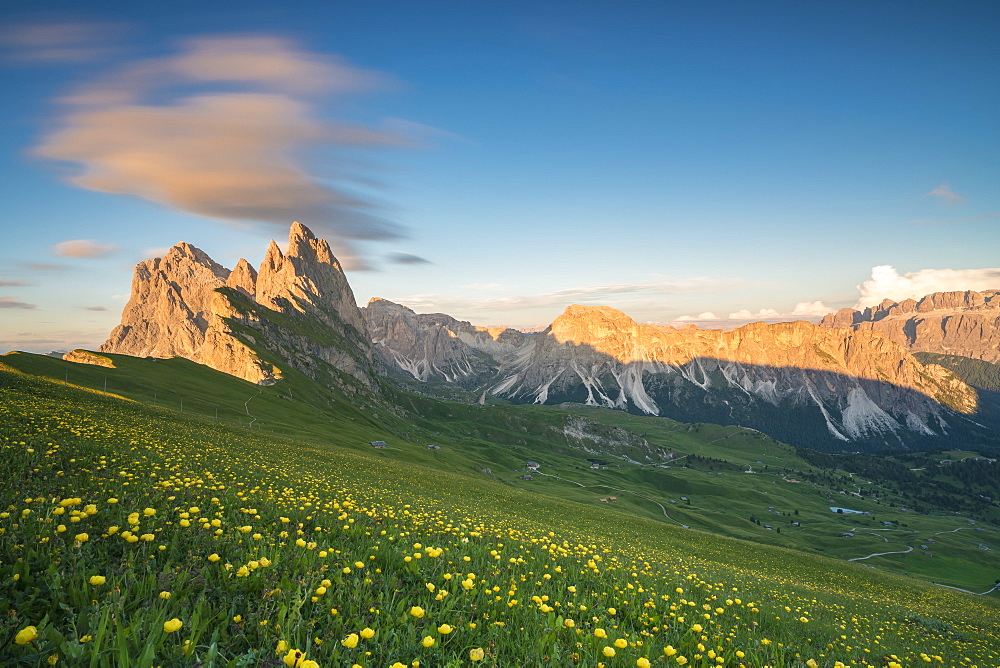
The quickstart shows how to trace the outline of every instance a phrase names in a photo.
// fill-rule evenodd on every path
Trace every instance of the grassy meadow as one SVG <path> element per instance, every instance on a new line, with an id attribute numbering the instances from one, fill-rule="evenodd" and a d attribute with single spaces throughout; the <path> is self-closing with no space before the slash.
<path id="1" fill-rule="evenodd" d="M 1000 665 L 1000 607 L 996 598 L 966 594 L 844 560 L 894 548 L 877 520 L 890 509 L 870 495 L 837 504 L 877 514 L 850 517 L 828 511 L 842 482 L 787 482 L 795 450 L 746 429 L 656 421 L 582 409 L 445 404 L 409 395 L 361 408 L 292 374 L 283 385 L 262 389 L 180 360 L 146 361 L 113 356 L 117 369 L 77 365 L 38 356 L 8 355 L 0 375 L 0 665 L 242 666 L 525 666 L 536 665 L 673 666 Z M 907 518 L 905 530 L 936 538 L 940 556 L 907 564 L 909 554 L 876 557 L 898 571 L 934 568 L 926 580 L 954 570 L 954 586 L 978 586 L 996 570 L 988 560 L 970 577 L 965 541 L 975 530 L 966 517 L 932 513 Z M 867 522 L 871 531 L 852 543 L 838 533 Z M 567 415 L 583 420 L 584 438 L 567 437 Z M 526 458 L 544 464 L 530 482 L 522 478 Z M 781 534 L 748 520 L 770 513 Z M 986 521 L 976 539 L 991 541 L 996 529 Z M 70 381 L 71 385 L 20 373 L 24 371 Z M 367 446 L 374 439 L 388 441 L 385 450 Z M 145 395 L 155 382 L 157 407 Z M 813 555 L 791 548 L 811 543 Z M 607 462 L 593 470 L 588 458 Z"/>

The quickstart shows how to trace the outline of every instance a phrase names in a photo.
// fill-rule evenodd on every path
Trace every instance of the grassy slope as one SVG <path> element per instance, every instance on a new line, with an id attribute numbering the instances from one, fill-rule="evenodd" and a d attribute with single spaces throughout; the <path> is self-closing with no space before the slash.
<path id="1" fill-rule="evenodd" d="M 152 400 L 151 387 L 158 386 L 157 401 L 177 412 L 183 395 L 185 415 L 201 414 L 213 420 L 218 404 L 220 424 L 247 425 L 246 400 L 263 433 L 302 437 L 407 465 L 418 464 L 500 483 L 516 489 L 661 522 L 847 560 L 876 553 L 912 550 L 909 554 L 874 557 L 863 563 L 969 591 L 985 592 L 1000 575 L 1000 542 L 995 503 L 975 526 L 967 524 L 971 516 L 939 511 L 927 513 L 899 512 L 898 507 L 912 507 L 911 498 L 903 497 L 919 483 L 893 491 L 880 480 L 832 470 L 809 482 L 804 475 L 815 467 L 798 456 L 795 449 L 752 430 L 705 424 L 689 424 L 590 407 L 484 406 L 442 402 L 401 392 L 391 402 L 359 410 L 349 400 L 291 371 L 280 385 L 263 389 L 180 358 L 156 361 L 109 354 L 117 369 L 70 363 L 39 355 L 11 354 L 0 359 L 24 371 L 64 380 L 97 389 L 107 387 L 137 400 Z M 569 439 L 564 432 L 569 417 L 586 421 L 603 441 Z M 544 464 L 531 481 L 521 480 L 528 459 Z M 866 511 L 869 515 L 835 514 L 830 506 Z M 601 456 L 608 465 L 604 470 L 591 470 L 589 460 Z M 367 442 L 385 439 L 389 447 L 374 452 Z M 614 429 L 628 431 L 630 438 L 615 437 Z M 427 442 L 443 446 L 441 450 L 426 450 Z M 599 501 L 611 495 L 619 500 L 613 504 Z"/>
<path id="2" fill-rule="evenodd" d="M 472 650 L 483 648 L 488 665 L 566 663 L 574 651 L 584 664 L 633 665 L 644 655 L 656 665 L 675 665 L 679 655 L 700 666 L 710 648 L 731 664 L 803 666 L 806 661 L 885 664 L 895 654 L 903 665 L 916 665 L 924 652 L 949 665 L 996 665 L 1000 640 L 996 601 L 959 594 L 858 566 L 761 545 L 748 550 L 746 543 L 636 517 L 626 518 L 603 503 L 581 513 L 579 504 L 495 483 L 472 466 L 417 462 L 427 452 L 397 441 L 397 451 L 374 451 L 354 443 L 367 426 L 319 439 L 236 428 L 200 416 L 129 402 L 0 371 L 0 443 L 3 479 L 0 545 L 0 662 L 33 666 L 51 655 L 90 665 L 188 665 L 197 660 L 224 665 L 261 665 L 281 640 L 324 665 L 378 665 L 420 659 L 424 665 L 463 665 Z M 125 543 L 106 526 L 127 527 L 131 511 L 152 542 Z M 38 627 L 40 637 L 25 645 L 10 644 L 14 632 L 30 623 Z M 369 626 L 376 631 L 375 643 L 351 648 L 351 634 Z M 92 503 L 95 512 L 73 525 L 64 518 Z M 441 557 L 411 558 L 427 544 L 445 549 Z M 169 635 L 161 626 L 172 617 L 184 622 L 183 630 Z M 197 517 L 219 519 L 219 530 L 199 530 Z M 602 655 L 616 637 L 624 643 L 612 661 Z M 318 547 L 295 545 L 295 526 Z M 451 596 L 440 600 L 425 584 L 451 589 Z M 75 496 L 66 515 L 57 515 L 60 499 Z M 197 506 L 190 529 L 182 526 L 188 506 Z M 686 470 L 692 490 L 705 472 Z M 90 533 L 84 544 L 68 538 L 83 528 Z M 413 604 L 426 609 L 426 619 L 407 614 Z M 107 585 L 87 584 L 95 573 L 108 577 Z M 242 577 L 235 571 L 252 562 L 259 567 Z M 457 628 L 451 635 L 437 629 L 442 621 Z M 205 559 L 213 552 L 225 555 L 216 565 Z M 680 651 L 669 660 L 662 651 L 667 645 Z M 317 592 L 323 577 L 333 580 L 325 592 Z M 419 645 L 422 636 L 436 640 L 430 648 Z M 463 577 L 473 582 L 468 591 L 457 583 Z"/>

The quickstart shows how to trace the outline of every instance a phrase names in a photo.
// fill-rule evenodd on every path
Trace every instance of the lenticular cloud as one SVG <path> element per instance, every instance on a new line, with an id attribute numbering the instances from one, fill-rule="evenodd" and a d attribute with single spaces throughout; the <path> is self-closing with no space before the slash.
<path id="1" fill-rule="evenodd" d="M 400 136 L 318 118 L 316 107 L 317 95 L 342 96 L 375 88 L 385 83 L 382 75 L 350 66 L 336 58 L 308 53 L 286 40 L 264 37 L 207 37 L 186 42 L 177 55 L 134 63 L 63 98 L 67 110 L 59 126 L 35 147 L 36 155 L 70 163 L 77 168 L 70 181 L 91 190 L 136 196 L 190 213 L 220 219 L 258 221 L 286 226 L 290 220 L 305 220 L 347 245 L 354 239 L 387 239 L 401 236 L 401 228 L 384 218 L 377 205 L 348 185 L 371 179 L 336 167 L 347 160 L 328 159 L 331 173 L 315 174 L 302 157 L 307 148 L 356 151 L 381 146 L 407 144 Z"/>

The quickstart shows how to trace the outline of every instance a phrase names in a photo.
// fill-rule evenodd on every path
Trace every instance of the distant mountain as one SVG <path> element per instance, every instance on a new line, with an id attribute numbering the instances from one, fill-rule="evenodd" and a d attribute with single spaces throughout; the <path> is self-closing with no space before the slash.
<path id="1" fill-rule="evenodd" d="M 877 306 L 867 308 L 862 311 L 846 308 L 824 317 L 820 324 L 824 327 L 841 327 L 878 332 L 913 352 L 926 352 L 961 356 L 991 362 L 1000 362 L 1000 290 L 978 291 L 935 292 L 918 300 L 908 299 L 898 302 L 887 299 Z"/>
<path id="2" fill-rule="evenodd" d="M 731 332 L 639 325 L 614 308 L 571 306 L 547 329 L 537 334 L 475 327 L 442 314 L 420 315 L 386 300 L 375 300 L 363 309 L 379 357 L 423 382 L 442 381 L 519 402 L 542 403 L 577 402 L 681 419 L 751 426 L 783 440 L 814 447 L 843 448 L 849 443 L 872 449 L 907 447 L 958 430 L 977 409 L 977 393 L 944 367 L 920 364 L 902 347 L 874 333 L 821 328 L 806 322 L 747 325 Z"/>

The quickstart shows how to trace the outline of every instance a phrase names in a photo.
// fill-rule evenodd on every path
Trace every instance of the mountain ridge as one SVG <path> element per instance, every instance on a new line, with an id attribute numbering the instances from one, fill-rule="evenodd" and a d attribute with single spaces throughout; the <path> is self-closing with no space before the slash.
<path id="1" fill-rule="evenodd" d="M 926 352 L 955 355 L 991 362 L 1000 362 L 1000 290 L 974 291 L 932 292 L 919 300 L 907 299 L 898 302 L 888 299 L 875 306 L 861 310 L 846 308 L 826 316 L 820 321 L 820 326 L 833 328 L 840 327 L 878 332 L 913 352 Z"/>
<path id="2" fill-rule="evenodd" d="M 571 305 L 543 331 L 529 334 L 506 328 L 479 327 L 444 314 L 420 314 L 387 300 L 375 299 L 359 309 L 342 268 L 325 240 L 316 238 L 307 227 L 296 222 L 290 227 L 288 250 L 284 254 L 273 240 L 256 272 L 244 258 L 230 271 L 187 242 L 176 245 L 163 257 L 137 264 L 131 296 L 119 324 L 99 351 L 142 356 L 181 356 L 261 385 L 280 382 L 283 368 L 291 367 L 311 377 L 352 392 L 380 393 L 389 369 L 407 375 L 418 385 L 449 385 L 479 398 L 524 403 L 578 403 L 615 408 L 650 415 L 748 426 L 796 443 L 836 449 L 856 445 L 871 449 L 923 447 L 923 441 L 953 434 L 978 409 L 978 393 L 942 366 L 921 364 L 901 345 L 867 328 L 820 327 L 804 321 L 772 324 L 752 323 L 729 332 L 639 324 L 613 307 Z"/>

